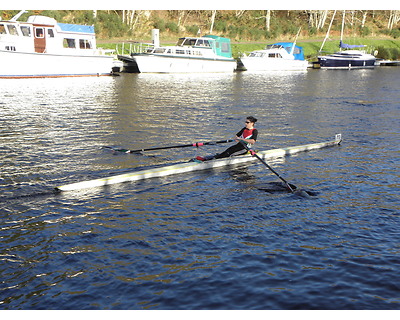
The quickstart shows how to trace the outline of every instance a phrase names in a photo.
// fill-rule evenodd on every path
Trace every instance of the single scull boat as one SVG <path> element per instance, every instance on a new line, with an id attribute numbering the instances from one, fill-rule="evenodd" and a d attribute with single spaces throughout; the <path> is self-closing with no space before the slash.
<path id="1" fill-rule="evenodd" d="M 214 160 L 202 162 L 188 162 L 151 169 L 144 170 L 103 178 L 69 184 L 54 188 L 58 191 L 68 191 L 105 186 L 118 183 L 141 180 L 150 178 L 161 177 L 169 175 L 209 169 L 236 164 L 249 162 L 257 160 L 256 158 L 250 155 L 242 155 L 244 156 L 239 156 Z M 341 134 L 337 134 L 334 139 L 336 140 L 324 142 L 297 146 L 256 152 L 258 156 L 263 159 L 269 159 L 282 157 L 301 152 L 333 146 L 341 144 Z"/>

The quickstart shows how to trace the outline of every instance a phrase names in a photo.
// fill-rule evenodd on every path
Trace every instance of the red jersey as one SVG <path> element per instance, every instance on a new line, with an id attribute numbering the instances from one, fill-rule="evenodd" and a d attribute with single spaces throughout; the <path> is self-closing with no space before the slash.
<path id="1" fill-rule="evenodd" d="M 239 131 L 236 135 L 241 138 L 246 139 L 252 139 L 257 140 L 258 130 L 256 128 L 250 129 L 248 129 L 244 127 L 244 128 Z"/>

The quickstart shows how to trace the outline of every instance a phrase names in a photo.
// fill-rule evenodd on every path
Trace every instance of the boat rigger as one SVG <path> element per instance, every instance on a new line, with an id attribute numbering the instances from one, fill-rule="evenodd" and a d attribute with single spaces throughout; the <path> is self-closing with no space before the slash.
<path id="1" fill-rule="evenodd" d="M 54 188 L 58 191 L 70 191 L 105 186 L 113 184 L 166 176 L 176 174 L 210 169 L 225 166 L 249 162 L 257 160 L 258 159 L 250 155 L 246 155 L 242 156 L 239 156 L 202 162 L 188 162 L 151 169 L 141 170 L 134 172 L 97 179 L 69 184 Z M 336 134 L 335 140 L 323 142 L 290 147 L 277 149 L 268 150 L 257 152 L 257 155 L 264 160 L 282 157 L 293 154 L 338 145 L 342 142 L 341 134 Z"/>

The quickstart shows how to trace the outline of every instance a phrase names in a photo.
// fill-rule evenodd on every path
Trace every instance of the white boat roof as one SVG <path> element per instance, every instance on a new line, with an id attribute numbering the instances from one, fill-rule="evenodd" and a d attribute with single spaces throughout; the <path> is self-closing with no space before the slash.
<path id="1" fill-rule="evenodd" d="M 57 21 L 53 18 L 47 17 L 48 16 L 33 15 L 35 16 L 30 16 L 27 21 L 29 23 L 35 24 L 52 25 L 57 25 Z"/>

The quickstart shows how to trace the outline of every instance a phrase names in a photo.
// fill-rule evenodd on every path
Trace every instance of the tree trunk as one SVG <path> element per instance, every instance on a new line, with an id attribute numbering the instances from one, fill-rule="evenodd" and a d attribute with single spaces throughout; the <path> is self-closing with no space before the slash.
<path id="1" fill-rule="evenodd" d="M 269 33 L 270 29 L 270 25 L 271 15 L 271 10 L 267 10 L 266 15 L 266 29 Z"/>

